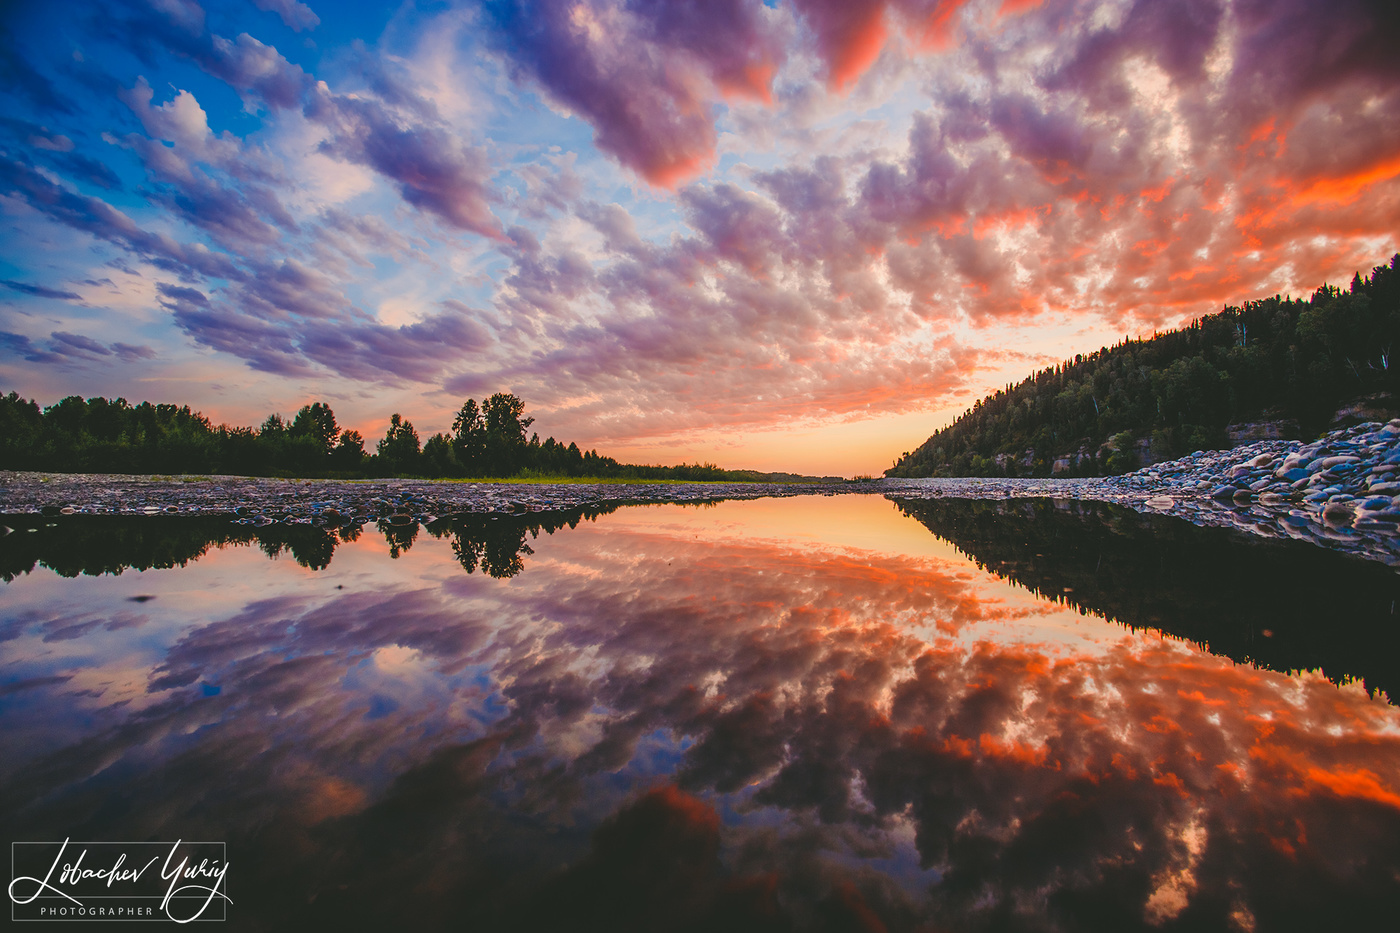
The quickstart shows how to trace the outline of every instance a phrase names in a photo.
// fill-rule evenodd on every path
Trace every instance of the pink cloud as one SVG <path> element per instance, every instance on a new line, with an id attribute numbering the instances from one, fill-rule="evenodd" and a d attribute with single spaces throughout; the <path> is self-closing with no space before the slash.
<path id="1" fill-rule="evenodd" d="M 523 0 L 487 6 L 486 13 L 508 58 L 521 75 L 533 80 L 555 99 L 582 114 L 594 128 L 596 144 L 656 186 L 671 187 L 712 165 L 715 156 L 714 106 L 724 93 L 739 93 L 766 101 L 780 51 L 751 0 L 726 0 L 715 4 L 635 2 L 572 3 L 561 0 Z"/>

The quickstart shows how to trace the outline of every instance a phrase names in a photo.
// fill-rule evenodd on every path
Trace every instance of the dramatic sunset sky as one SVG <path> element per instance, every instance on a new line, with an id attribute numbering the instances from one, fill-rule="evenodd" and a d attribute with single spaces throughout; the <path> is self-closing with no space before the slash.
<path id="1" fill-rule="evenodd" d="M 396 410 L 427 434 L 447 429 L 462 400 L 510 390 L 523 398 L 539 432 L 635 462 L 715 461 L 727 467 L 876 474 L 984 394 L 1042 365 L 1255 297 L 1345 283 L 1400 249 L 1400 13 L 1393 0 L 486 0 L 388 3 L 275 0 L 21 0 L 5 3 L 0 41 L 0 388 L 49 404 L 68 394 L 189 403 L 217 422 L 251 425 L 319 398 L 373 445 Z"/>

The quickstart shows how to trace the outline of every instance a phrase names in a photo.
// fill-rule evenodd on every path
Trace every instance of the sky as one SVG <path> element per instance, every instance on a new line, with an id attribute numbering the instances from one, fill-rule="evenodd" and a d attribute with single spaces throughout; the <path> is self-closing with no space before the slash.
<path id="1" fill-rule="evenodd" d="M 505 391 L 522 397 L 539 433 L 630 461 L 848 475 L 878 473 L 989 392 L 1054 362 L 1252 299 L 1348 283 L 1400 249 L 1400 7 L 1381 0 L 486 0 L 386 3 L 279 0 L 9 0 L 0 11 L 0 388 L 49 405 L 70 394 L 189 404 L 215 421 L 247 426 L 321 399 L 372 445 L 399 411 L 426 436 L 447 429 L 463 401 Z"/>

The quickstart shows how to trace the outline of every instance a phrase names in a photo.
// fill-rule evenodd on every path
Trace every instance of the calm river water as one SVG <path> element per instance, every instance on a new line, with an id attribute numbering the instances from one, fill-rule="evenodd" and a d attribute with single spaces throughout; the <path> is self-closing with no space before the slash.
<path id="1" fill-rule="evenodd" d="M 1400 709 L 1396 574 L 1294 543 L 1251 544 L 1224 533 L 1101 507 L 1059 503 L 892 502 L 872 495 L 662 506 L 343 532 L 167 518 L 34 521 L 0 540 L 0 810 L 4 842 L 218 840 L 228 862 L 223 905 L 230 929 L 695 930 L 1373 930 L 1377 918 L 1400 916 Z"/>

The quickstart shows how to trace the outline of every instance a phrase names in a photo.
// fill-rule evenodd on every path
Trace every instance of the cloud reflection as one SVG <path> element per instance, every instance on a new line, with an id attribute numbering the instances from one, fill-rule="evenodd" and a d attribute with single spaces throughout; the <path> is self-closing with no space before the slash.
<path id="1" fill-rule="evenodd" d="M 69 831 L 77 838 L 226 837 L 240 866 L 241 914 L 287 929 L 313 922 L 373 929 L 408 911 L 426 928 L 793 929 L 1313 929 L 1386 914 L 1400 896 L 1400 721 L 1394 708 L 1318 676 L 1289 677 L 1216 658 L 1186 643 L 1115 629 L 1025 596 L 961 561 L 698 537 L 680 531 L 626 525 L 625 517 L 537 541 L 526 571 L 509 580 L 459 572 L 446 545 L 420 540 L 435 560 L 383 562 L 383 576 L 334 596 L 290 596 L 251 602 L 222 620 L 188 630 L 148 674 L 153 704 L 4 779 L 0 802 L 17 834 Z M 55 681 L 44 715 L 69 716 L 72 704 Z"/>

